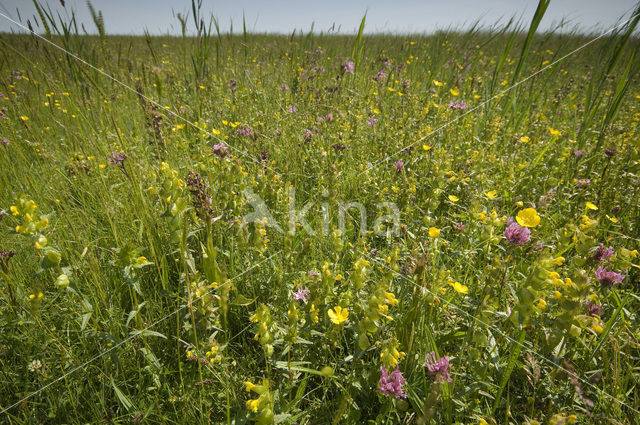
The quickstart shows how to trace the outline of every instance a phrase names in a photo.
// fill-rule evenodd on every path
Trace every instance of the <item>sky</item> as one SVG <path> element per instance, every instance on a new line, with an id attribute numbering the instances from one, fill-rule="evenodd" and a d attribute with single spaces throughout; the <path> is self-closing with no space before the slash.
<path id="1" fill-rule="evenodd" d="M 302 0 L 226 0 L 219 1 L 203 0 L 203 16 L 208 20 L 212 14 L 216 16 L 224 32 L 229 31 L 231 21 L 235 32 L 242 31 L 243 12 L 248 31 L 261 33 L 268 32 L 289 34 L 294 30 L 308 32 L 313 24 L 315 33 L 332 31 L 347 34 L 356 32 L 363 15 L 367 14 L 365 33 L 391 32 L 396 33 L 431 33 L 439 29 L 464 28 L 477 21 L 486 26 L 504 24 L 512 15 L 528 24 L 537 6 L 537 0 L 367 0 L 363 1 L 335 0 L 306 1 Z M 102 11 L 107 34 L 143 34 L 145 30 L 153 34 L 180 34 L 180 26 L 174 14 L 181 13 L 184 17 L 191 9 L 191 0 L 91 0 L 95 9 Z M 622 17 L 630 17 L 638 0 L 552 0 L 540 27 L 542 31 L 552 28 L 564 18 L 567 22 L 565 30 L 578 29 L 583 32 L 597 32 L 609 29 Z M 41 3 L 63 16 L 74 9 L 78 23 L 83 23 L 87 32 L 92 33 L 96 31 L 85 0 L 65 0 L 66 7 L 62 7 L 59 0 L 40 0 Z M 31 0 L 0 0 L 0 12 L 25 24 L 28 18 L 33 24 L 36 11 Z M 19 27 L 0 15 L 0 32 L 20 31 Z M 191 19 L 188 27 L 195 28 Z"/>

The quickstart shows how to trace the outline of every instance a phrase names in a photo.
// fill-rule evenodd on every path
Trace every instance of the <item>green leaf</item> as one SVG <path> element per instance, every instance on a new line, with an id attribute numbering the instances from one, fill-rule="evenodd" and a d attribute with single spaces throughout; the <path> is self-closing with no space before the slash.
<path id="1" fill-rule="evenodd" d="M 143 336 L 153 336 L 160 337 L 166 339 L 168 338 L 164 335 L 158 332 L 149 330 L 150 329 L 145 329 L 140 331 L 141 330 L 132 331 L 129 335 L 136 336 L 140 335 Z"/>
<path id="2" fill-rule="evenodd" d="M 113 380 L 114 379 L 110 377 L 112 387 L 113 387 L 114 391 L 120 402 L 125 408 L 128 412 L 136 408 L 135 407 L 131 400 L 118 388 Z"/>

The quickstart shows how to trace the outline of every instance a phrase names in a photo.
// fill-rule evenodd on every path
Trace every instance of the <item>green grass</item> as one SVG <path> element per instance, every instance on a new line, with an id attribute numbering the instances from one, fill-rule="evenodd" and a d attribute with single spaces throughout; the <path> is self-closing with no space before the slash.
<path id="1" fill-rule="evenodd" d="M 514 23 L 505 30 L 446 31 L 427 36 L 366 35 L 364 17 L 358 35 L 293 34 L 289 36 L 221 33 L 217 20 L 201 16 L 197 1 L 189 17 L 178 16 L 184 28 L 197 27 L 196 37 L 110 36 L 98 10 L 91 10 L 99 36 L 83 35 L 74 20 L 62 21 L 41 7 L 37 27 L 45 38 L 85 60 L 84 64 L 35 35 L 0 34 L 0 139 L 0 203 L 0 250 L 14 251 L 16 256 L 0 262 L 0 407 L 4 423 L 46 423 L 380 423 L 495 424 L 638 423 L 640 250 L 640 86 L 635 19 L 564 58 L 598 36 L 573 33 L 534 33 L 546 7 L 543 1 L 530 27 Z M 531 207 L 542 217 L 523 246 L 512 244 L 504 237 L 507 219 Z M 396 361 L 406 380 L 403 399 L 377 393 L 381 366 L 394 370 Z M 254 209 L 245 191 L 258 195 L 282 230 L 241 220 Z M 426 354 L 450 357 L 452 382 L 438 382 L 425 365 Z M 626 276 L 611 289 L 599 283 L 594 274 L 601 264 Z M 288 223 L 293 187 L 296 212 L 311 203 L 304 218 L 315 233 Z M 382 217 L 392 213 L 383 203 L 395 204 L 401 221 L 397 235 Z M 366 232 L 360 233 L 362 218 L 356 207 L 340 213 L 340 207 L 356 200 L 366 209 Z M 613 256 L 599 264 L 594 254 L 600 244 L 613 247 Z M 348 310 L 347 320 L 338 325 L 329 319 L 336 305 Z M 292 300 L 292 291 L 309 288 L 309 302 Z M 604 307 L 595 316 L 584 309 L 588 299 Z M 120 166 L 108 162 L 113 152 L 127 155 Z M 226 157 L 213 154 L 212 145 L 226 143 Z M 467 110 L 451 109 L 450 101 L 466 101 Z M 550 64 L 554 64 L 513 89 L 509 88 Z M 355 73 L 343 71 L 348 58 L 354 61 Z"/>

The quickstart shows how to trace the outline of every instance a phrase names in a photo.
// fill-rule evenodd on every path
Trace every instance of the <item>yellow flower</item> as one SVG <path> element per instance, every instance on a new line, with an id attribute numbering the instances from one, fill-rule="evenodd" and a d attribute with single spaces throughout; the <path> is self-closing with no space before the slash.
<path id="1" fill-rule="evenodd" d="M 542 310 L 546 308 L 547 306 L 547 304 L 545 300 L 541 299 L 539 299 L 537 303 L 537 307 L 541 309 Z"/>
<path id="2" fill-rule="evenodd" d="M 488 422 L 482 418 L 480 418 L 478 422 L 478 425 L 488 425 Z"/>
<path id="3" fill-rule="evenodd" d="M 453 287 L 455 291 L 459 293 L 466 294 L 468 293 L 468 287 L 456 281 L 457 282 L 446 282 Z"/>
<path id="4" fill-rule="evenodd" d="M 424 151 L 429 151 L 433 148 L 431 146 L 424 144 L 423 143 L 422 147 Z"/>
<path id="5" fill-rule="evenodd" d="M 487 198 L 492 199 L 498 198 L 497 197 L 498 195 L 496 190 L 492 190 L 490 191 L 484 192 L 484 194 Z"/>
<path id="6" fill-rule="evenodd" d="M 386 292 L 385 294 L 386 302 L 392 306 L 396 306 L 398 304 L 398 300 L 396 299 L 394 294 L 390 292 Z"/>
<path id="7" fill-rule="evenodd" d="M 441 82 L 434 79 L 432 80 L 433 84 L 437 87 L 439 87 L 443 86 L 444 83 Z"/>
<path id="8" fill-rule="evenodd" d="M 606 215 L 607 219 L 608 219 L 612 222 L 614 223 L 618 223 L 620 221 L 617 218 L 608 216 L 609 215 Z"/>
<path id="9" fill-rule="evenodd" d="M 448 198 L 450 201 L 454 203 L 458 201 L 460 199 L 457 196 L 453 195 L 449 195 Z"/>
<path id="10" fill-rule="evenodd" d="M 349 313 L 347 309 L 343 309 L 343 308 L 339 306 L 335 306 L 334 309 L 330 309 L 328 310 L 328 314 L 332 322 L 338 325 L 339 325 L 346 321 L 348 318 Z"/>
<path id="11" fill-rule="evenodd" d="M 522 208 L 524 204 L 522 201 L 517 201 L 516 203 L 516 207 L 517 206 L 520 208 Z"/>
<path id="12" fill-rule="evenodd" d="M 452 96 L 458 96 L 459 94 L 459 90 L 457 88 L 454 88 L 450 89 L 450 92 Z"/>
<path id="13" fill-rule="evenodd" d="M 635 250 L 635 249 L 629 253 L 630 256 L 634 258 L 636 258 L 638 255 L 638 250 Z"/>
<path id="14" fill-rule="evenodd" d="M 22 121 L 26 121 L 30 119 L 29 118 L 28 116 L 21 115 L 23 116 L 20 116 L 20 118 Z"/>
<path id="15" fill-rule="evenodd" d="M 429 228 L 428 233 L 431 238 L 437 238 L 439 237 L 441 232 L 440 229 L 434 227 L 430 227 L 432 228 Z"/>
<path id="16" fill-rule="evenodd" d="M 553 136 L 557 136 L 561 134 L 561 131 L 559 130 L 554 129 L 550 127 L 548 127 L 548 129 L 549 133 Z"/>
<path id="17" fill-rule="evenodd" d="M 594 204 L 590 202 L 587 202 L 586 205 L 587 208 L 591 210 L 598 210 L 598 207 Z"/>
<path id="18" fill-rule="evenodd" d="M 247 408 L 251 411 L 253 412 L 257 412 L 258 411 L 259 403 L 259 399 L 256 399 L 252 400 L 248 400 L 246 403 Z"/>
<path id="19" fill-rule="evenodd" d="M 574 424 L 577 420 L 577 416 L 574 414 L 570 414 L 567 418 L 567 423 L 570 424 Z"/>
<path id="20" fill-rule="evenodd" d="M 602 326 L 598 324 L 594 324 L 591 329 L 598 334 L 599 334 L 603 332 L 603 330 Z"/>
<path id="21" fill-rule="evenodd" d="M 249 392 L 255 388 L 255 385 L 252 383 L 248 381 L 246 381 L 245 384 L 246 391 Z"/>
<path id="22" fill-rule="evenodd" d="M 558 266 L 560 266 L 564 263 L 565 259 L 564 257 L 560 256 L 553 259 L 553 263 Z"/>
<path id="23" fill-rule="evenodd" d="M 554 291 L 554 299 L 557 299 L 558 300 L 562 298 L 562 294 L 558 291 Z"/>
<path id="24" fill-rule="evenodd" d="M 561 279 L 557 278 L 552 278 L 552 284 L 555 286 L 566 286 L 566 282 Z"/>
<path id="25" fill-rule="evenodd" d="M 528 143 L 530 142 L 530 138 L 528 136 L 524 136 L 520 138 L 520 141 L 523 143 Z"/>
<path id="26" fill-rule="evenodd" d="M 140 256 L 137 260 L 137 264 L 142 265 L 148 263 L 148 261 L 145 256 Z"/>
<path id="27" fill-rule="evenodd" d="M 534 208 L 526 208 L 526 209 L 519 211 L 516 217 L 516 221 L 522 226 L 527 227 L 535 227 L 539 224 L 541 219 L 537 212 Z"/>
<path id="28" fill-rule="evenodd" d="M 10 208 L 10 210 L 13 216 L 18 216 L 20 214 L 16 206 L 12 205 Z"/>
<path id="29" fill-rule="evenodd" d="M 314 323 L 318 323 L 319 319 L 319 309 L 313 304 L 311 304 L 310 309 L 310 317 Z"/>

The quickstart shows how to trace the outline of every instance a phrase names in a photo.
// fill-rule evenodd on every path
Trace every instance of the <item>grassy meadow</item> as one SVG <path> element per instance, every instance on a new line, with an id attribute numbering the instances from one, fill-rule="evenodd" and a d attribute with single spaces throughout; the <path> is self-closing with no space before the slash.
<path id="1" fill-rule="evenodd" d="M 542 0 L 532 22 L 415 35 L 365 34 L 343 35 L 293 32 L 289 36 L 217 32 L 218 22 L 202 15 L 196 1 L 189 16 L 175 16 L 184 36 L 111 36 L 98 11 L 93 10 L 97 35 L 90 35 L 73 19 L 62 19 L 41 6 L 38 17 L 21 17 L 37 34 L 0 34 L 0 422 L 11 424 L 275 424 L 640 424 L 640 66 L 637 16 L 601 37 L 570 32 L 535 32 L 549 2 Z"/>

